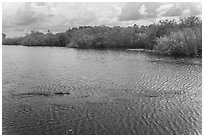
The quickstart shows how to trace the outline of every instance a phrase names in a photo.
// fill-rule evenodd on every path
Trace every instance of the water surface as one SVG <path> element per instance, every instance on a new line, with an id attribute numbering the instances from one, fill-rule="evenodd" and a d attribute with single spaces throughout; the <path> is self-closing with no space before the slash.
<path id="1" fill-rule="evenodd" d="M 149 54 L 130 50 L 81 50 L 65 48 L 9 46 L 3 46 L 2 55 L 3 60 L 2 67 L 2 128 L 3 134 L 103 134 L 182 134 L 202 134 L 202 105 L 202 97 L 201 90 L 202 80 L 201 76 L 202 72 L 201 65 L 201 59 L 195 59 L 164 57 Z"/>

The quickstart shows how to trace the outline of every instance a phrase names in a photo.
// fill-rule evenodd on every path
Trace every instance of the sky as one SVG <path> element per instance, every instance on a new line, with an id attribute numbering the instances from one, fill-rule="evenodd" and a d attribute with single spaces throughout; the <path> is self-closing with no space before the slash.
<path id="1" fill-rule="evenodd" d="M 46 32 L 49 30 L 53 32 L 53 33 L 62 32 L 70 28 L 75 27 L 87 25 L 96 26 L 100 25 L 117 26 L 117 25 L 124 26 L 133 26 L 134 24 L 141 25 L 147 25 L 158 21 L 162 19 L 170 19 L 184 17 L 193 15 L 198 16 L 202 16 L 202 3 L 196 2 L 126 2 L 95 2 L 76 2 L 78 3 L 70 2 L 46 2 L 16 2 L 2 2 L 2 32 L 6 34 L 8 38 L 9 37 L 22 36 L 32 30 L 36 30 Z"/>

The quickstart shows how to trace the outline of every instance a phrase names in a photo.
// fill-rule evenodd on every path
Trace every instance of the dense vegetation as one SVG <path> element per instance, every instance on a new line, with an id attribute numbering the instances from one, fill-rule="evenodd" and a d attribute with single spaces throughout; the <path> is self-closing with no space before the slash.
<path id="1" fill-rule="evenodd" d="M 53 34 L 53 33 L 49 31 L 45 34 L 41 32 L 37 31 L 32 31 L 24 37 L 8 38 L 3 37 L 3 45 L 15 45 L 38 46 L 56 46 L 76 48 L 138 48 L 142 49 L 155 50 L 157 53 L 171 55 L 197 56 L 202 56 L 202 21 L 200 18 L 193 16 L 178 20 L 180 21 L 172 20 L 168 20 L 160 21 L 157 23 L 151 24 L 146 26 L 142 25 L 142 26 L 135 25 L 131 27 L 124 27 L 116 26 L 112 27 L 104 26 L 83 26 L 76 28 L 69 29 L 62 33 Z"/>

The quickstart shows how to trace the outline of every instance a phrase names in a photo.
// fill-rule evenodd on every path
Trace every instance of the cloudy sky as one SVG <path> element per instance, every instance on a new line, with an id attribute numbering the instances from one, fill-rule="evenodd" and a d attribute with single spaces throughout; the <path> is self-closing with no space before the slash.
<path id="1" fill-rule="evenodd" d="M 134 24 L 142 25 L 147 25 L 155 22 L 161 19 L 170 18 L 175 18 L 188 16 L 192 15 L 201 16 L 202 12 L 202 4 L 198 2 L 187 2 L 183 3 L 169 2 L 137 2 L 133 3 L 133 2 L 126 3 L 122 2 L 118 3 L 109 3 L 111 2 L 102 3 L 96 2 L 98 3 L 58 3 L 30 3 L 7 3 L 3 2 L 2 5 L 2 31 L 9 37 L 20 36 L 33 30 L 37 30 L 45 32 L 49 29 L 53 32 L 62 32 L 71 27 L 77 27 L 83 25 L 108 25 L 113 26 L 117 25 L 124 26 L 131 26 Z"/>

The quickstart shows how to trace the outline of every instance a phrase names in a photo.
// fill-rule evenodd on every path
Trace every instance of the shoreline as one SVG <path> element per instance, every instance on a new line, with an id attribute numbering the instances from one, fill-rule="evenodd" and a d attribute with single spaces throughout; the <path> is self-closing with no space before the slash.
<path id="1" fill-rule="evenodd" d="M 183 57 L 192 59 L 195 58 L 202 59 L 202 56 L 195 56 L 179 55 L 174 55 L 162 54 L 158 52 L 155 50 L 144 49 L 138 48 L 139 49 L 135 48 L 128 48 L 124 47 L 116 48 L 118 47 L 102 48 L 84 48 L 74 47 L 58 46 L 35 46 L 19 45 L 8 45 L 2 44 L 2 46 L 18 46 L 33 47 L 60 47 L 72 49 L 88 50 L 90 49 L 97 50 L 122 50 L 131 51 L 140 52 L 153 54 L 165 57 L 172 57 L 179 58 L 183 58 Z"/>

